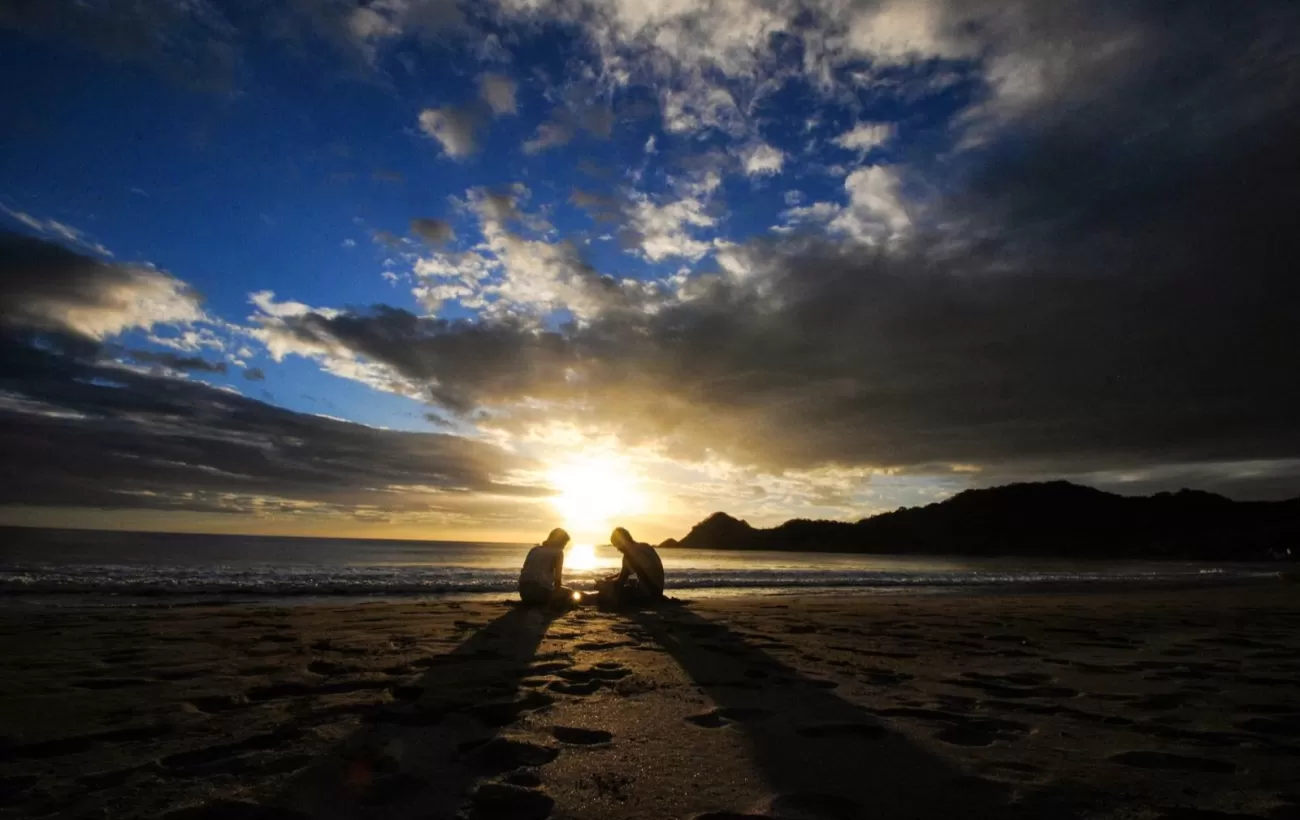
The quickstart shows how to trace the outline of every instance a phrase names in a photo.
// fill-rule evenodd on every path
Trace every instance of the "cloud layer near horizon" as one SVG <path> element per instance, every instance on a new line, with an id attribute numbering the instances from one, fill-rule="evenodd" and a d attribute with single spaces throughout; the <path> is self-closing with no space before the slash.
<path id="1" fill-rule="evenodd" d="M 455 94 L 411 103 L 407 126 L 415 148 L 459 180 L 482 171 L 488 141 L 513 128 L 513 155 L 537 171 L 510 183 L 463 185 L 371 234 L 386 249 L 385 290 L 361 306 L 267 283 L 249 295 L 252 315 L 221 319 L 208 315 L 183 276 L 54 244 L 60 233 L 0 240 L 0 321 L 9 350 L 3 384 L 9 455 L 38 478 L 6 488 L 16 502 L 251 510 L 254 496 L 324 508 L 408 512 L 426 504 L 454 515 L 525 515 L 539 487 L 507 478 L 547 454 L 533 445 L 557 426 L 653 454 L 690 469 L 717 464 L 770 477 L 821 471 L 969 477 L 968 481 L 1129 474 L 1147 490 L 1188 478 L 1245 496 L 1300 494 L 1300 381 L 1294 377 L 1300 254 L 1300 7 L 1276 1 L 1231 8 L 1209 3 L 706 0 L 690 3 L 403 0 L 363 5 L 312 0 L 269 10 L 284 41 L 317 38 L 362 82 L 400 88 L 401 54 L 427 47 L 472 52 Z M 446 433 L 400 433 L 283 410 L 183 378 L 242 369 L 247 381 L 266 377 L 249 354 L 212 363 L 200 343 L 113 353 L 114 338 L 158 326 L 233 337 L 273 362 L 308 362 L 342 378 L 426 403 Z M 247 25 L 203 5 L 154 0 L 169 15 L 131 26 L 177 25 L 237 77 Z M 142 41 L 104 42 L 81 7 L 61 34 L 99 53 L 174 71 L 176 54 L 153 55 Z M 0 26 L 50 38 L 60 29 L 47 13 L 0 11 Z M 529 37 L 572 42 L 563 60 L 527 65 Z M 613 171 L 583 155 L 579 176 L 554 171 L 586 147 L 623 151 Z M 82 451 L 91 475 L 121 475 L 119 482 L 86 481 L 59 452 Z M 750 198 L 784 202 L 760 223 Z"/>

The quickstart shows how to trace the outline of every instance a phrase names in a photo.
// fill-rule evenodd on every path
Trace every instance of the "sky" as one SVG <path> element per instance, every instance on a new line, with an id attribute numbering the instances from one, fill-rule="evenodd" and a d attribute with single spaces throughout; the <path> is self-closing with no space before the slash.
<path id="1" fill-rule="evenodd" d="M 792 517 L 850 519 L 1012 481 L 1064 478 L 1127 494 L 1196 487 L 1247 500 L 1296 496 L 1300 482 L 1300 4 L 1092 0 L 371 0 L 0 0 L 0 514 L 6 524 L 534 542 L 558 524 L 595 543 L 620 523 L 645 541 L 677 536 L 716 509 L 768 526 Z"/>

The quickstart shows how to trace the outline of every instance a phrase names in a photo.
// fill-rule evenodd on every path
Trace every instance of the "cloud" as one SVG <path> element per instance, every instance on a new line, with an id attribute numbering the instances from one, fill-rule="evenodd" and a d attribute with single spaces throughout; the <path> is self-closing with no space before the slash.
<path id="1" fill-rule="evenodd" d="M 85 233 L 73 227 L 54 219 L 43 220 L 24 212 L 13 210 L 0 203 L 0 211 L 28 229 L 49 238 L 61 240 L 105 257 L 113 257 L 112 252 L 103 245 L 87 237 Z"/>
<path id="2" fill-rule="evenodd" d="M 384 47 L 411 35 L 429 39 L 455 32 L 472 33 L 457 0 L 376 0 L 362 5 L 344 0 L 293 0 L 287 4 L 270 6 L 266 12 L 269 19 L 263 25 L 268 29 L 297 39 L 308 33 L 331 44 L 363 66 L 373 68 Z"/>
<path id="3" fill-rule="evenodd" d="M 580 132 L 586 132 L 600 139 L 607 139 L 611 134 L 614 120 L 613 112 L 605 105 L 584 103 L 573 106 L 560 107 L 553 110 L 549 119 L 539 124 L 533 136 L 522 145 L 525 154 L 536 154 L 552 148 L 567 145 Z"/>
<path id="4" fill-rule="evenodd" d="M 901 181 L 896 169 L 880 166 L 871 166 L 853 171 L 845 180 L 844 186 L 850 200 L 848 207 L 841 210 L 828 225 L 830 230 L 845 233 L 859 241 L 874 242 L 896 238 L 908 230 L 912 224 L 900 192 Z"/>
<path id="5" fill-rule="evenodd" d="M 709 83 L 703 80 L 694 80 L 684 88 L 664 90 L 661 102 L 664 129 L 671 133 L 688 134 L 704 130 L 715 129 L 733 135 L 740 135 L 745 131 L 744 117 L 731 93 L 723 86 Z"/>
<path id="6" fill-rule="evenodd" d="M 650 262 L 660 262 L 673 258 L 682 258 L 695 261 L 707 254 L 712 248 L 712 242 L 692 235 L 693 229 L 710 227 L 716 225 L 716 219 L 707 213 L 704 201 L 696 197 L 687 197 L 658 204 L 643 196 L 634 200 L 629 209 L 627 229 L 622 233 L 625 244 L 635 247 Z"/>
<path id="7" fill-rule="evenodd" d="M 784 166 L 785 156 L 783 152 L 765 143 L 759 143 L 742 151 L 742 162 L 746 174 L 750 176 L 767 176 L 779 174 Z"/>
<path id="8" fill-rule="evenodd" d="M 542 18 L 580 32 L 599 59 L 580 66 L 582 95 L 564 98 L 524 146 L 530 154 L 613 129 L 612 88 L 659 101 L 659 153 L 623 178 L 640 190 L 571 193 L 572 204 L 619 224 L 626 251 L 679 269 L 652 283 L 596 268 L 600 255 L 551 233 L 547 205 L 531 205 L 522 189 L 475 193 L 462 204 L 481 232 L 461 253 L 434 248 L 413 264 L 413 294 L 432 315 L 453 299 L 475 318 L 454 320 L 386 305 L 334 311 L 256 293 L 253 332 L 275 359 L 306 355 L 342 377 L 425 400 L 486 436 L 522 436 L 557 420 L 683 459 L 724 459 L 752 470 L 926 473 L 972 464 L 982 479 L 1114 471 L 1162 482 L 1211 473 L 1239 483 L 1261 462 L 1271 487 L 1296 486 L 1285 466 L 1300 457 L 1300 394 L 1287 354 L 1300 347 L 1295 311 L 1300 240 L 1294 146 L 1300 143 L 1300 101 L 1295 83 L 1297 6 L 1275 2 L 1233 7 L 1106 2 L 799 2 L 779 0 L 673 3 L 501 0 L 503 23 Z M 862 155 L 888 143 L 892 164 L 844 163 L 839 198 L 799 181 L 811 197 L 787 202 L 776 233 L 747 239 L 734 238 L 718 198 L 723 170 L 804 172 L 758 154 L 756 117 L 771 118 L 770 94 L 788 84 L 842 107 L 822 140 Z M 71 331 L 98 339 L 154 320 L 129 313 L 136 291 L 177 281 L 153 269 L 103 263 L 65 251 L 98 282 L 127 282 L 131 296 L 117 301 L 84 283 L 42 298 L 2 285 L 6 327 Z M 483 85 L 471 108 L 427 109 L 420 127 L 455 159 L 476 150 L 476 124 L 496 110 Z M 955 89 L 943 104 L 963 107 L 953 119 L 926 125 L 940 105 L 917 108 L 901 141 L 886 124 L 864 119 L 921 89 Z M 396 4 L 336 5 L 379 15 L 349 33 L 377 45 L 408 31 Z M 113 317 L 90 325 L 67 318 L 78 299 Z M 28 395 L 25 406 L 85 414 L 89 409 Z"/>
<path id="9" fill-rule="evenodd" d="M 177 371 L 195 371 L 214 374 L 226 374 L 229 365 L 223 361 L 213 361 L 197 356 L 186 356 L 168 351 L 157 351 L 137 349 L 128 351 L 127 355 L 135 361 L 144 364 L 150 364 Z"/>
<path id="10" fill-rule="evenodd" d="M 403 249 L 408 241 L 390 231 L 382 230 L 377 230 L 372 233 L 372 240 L 375 244 L 383 246 L 392 250 L 398 250 Z"/>
<path id="11" fill-rule="evenodd" d="M 76 253 L 56 244 L 17 235 L 0 233 L 0 325 L 72 334 L 99 341 L 133 328 L 149 329 L 158 324 L 195 322 L 203 318 L 199 297 L 188 285 L 166 273 L 144 265 L 110 263 Z"/>
<path id="12" fill-rule="evenodd" d="M 990 54 L 1022 53 L 1031 64 L 1058 42 L 1073 72 L 1050 73 L 1032 95 L 991 87 L 962 125 L 986 127 L 983 139 L 943 159 L 858 167 L 845 174 L 843 203 L 815 202 L 786 211 L 787 218 L 832 226 L 828 231 L 793 231 L 720 246 L 695 229 L 712 229 L 708 185 L 667 195 L 628 194 L 621 210 L 642 222 L 634 249 L 656 260 L 714 256 L 633 305 L 597 303 L 577 322 L 544 330 L 501 315 L 461 324 L 374 312 L 341 314 L 322 324 L 331 343 L 387 364 L 414 384 L 436 385 L 435 401 L 479 425 L 517 434 L 562 420 L 682 459 L 722 459 L 772 472 L 840 466 L 920 475 L 972 464 L 982 480 L 1126 471 L 1162 482 L 1193 474 L 1223 476 L 1220 487 L 1251 486 L 1241 464 L 1267 463 L 1269 493 L 1300 490 L 1300 476 L 1281 468 L 1300 457 L 1300 384 L 1291 375 L 1289 352 L 1300 348 L 1296 264 L 1300 257 L 1300 177 L 1292 147 L 1300 142 L 1300 90 L 1262 81 L 1294 67 L 1297 46 L 1285 36 L 1300 10 L 1272 6 L 1246 14 L 1203 4 L 1170 18 L 1144 6 L 1111 6 L 1090 25 L 1081 25 L 1075 7 L 1024 5 L 1018 18 L 998 18 Z M 937 17 L 934 38 L 909 37 L 894 56 L 931 51 L 966 53 Z M 492 378 L 471 370 L 491 339 Z"/>
<path id="13" fill-rule="evenodd" d="M 865 153 L 876 147 L 882 146 L 894 137 L 895 129 L 892 124 L 859 122 L 851 129 L 838 136 L 833 142 L 841 148 Z"/>
<path id="14" fill-rule="evenodd" d="M 378 511 L 437 520 L 446 516 L 484 513 L 484 506 L 527 516 L 540 489 L 512 483 L 505 476 L 531 463 L 486 443 L 448 435 L 392 431 L 286 410 L 192 381 L 144 374 L 93 359 L 57 354 L 6 335 L 0 365 L 0 417 L 7 435 L 0 437 L 0 457 L 7 466 L 0 484 L 6 503 L 58 507 L 140 508 L 271 515 L 291 508 L 304 515 L 358 515 Z"/>
<path id="15" fill-rule="evenodd" d="M 887 0 L 879 3 L 862 5 L 850 14 L 845 40 L 848 52 L 868 56 L 880 63 L 897 63 L 935 58 L 957 59 L 970 56 L 975 48 L 971 38 L 964 36 L 952 11 L 960 6 L 955 2 L 937 2 L 933 0 Z M 987 6 L 970 15 L 977 18 L 988 11 Z"/>
<path id="16" fill-rule="evenodd" d="M 513 115 L 517 113 L 516 94 L 517 86 L 514 80 L 507 76 L 495 74 L 485 74 L 479 77 L 480 96 L 496 116 Z"/>
<path id="17" fill-rule="evenodd" d="M 249 381 L 260 382 L 265 381 L 266 377 L 264 370 L 260 368 L 252 367 L 254 368 L 246 368 L 243 372 L 244 378 Z"/>
<path id="18" fill-rule="evenodd" d="M 446 221 L 433 218 L 416 218 L 411 220 L 410 227 L 411 231 L 432 247 L 445 244 L 455 238 L 455 232 L 451 225 Z"/>
<path id="19" fill-rule="evenodd" d="M 419 117 L 419 126 L 425 135 L 437 141 L 447 156 L 459 160 L 467 157 L 478 151 L 477 136 L 477 116 L 470 109 L 458 107 L 429 108 L 422 111 Z"/>

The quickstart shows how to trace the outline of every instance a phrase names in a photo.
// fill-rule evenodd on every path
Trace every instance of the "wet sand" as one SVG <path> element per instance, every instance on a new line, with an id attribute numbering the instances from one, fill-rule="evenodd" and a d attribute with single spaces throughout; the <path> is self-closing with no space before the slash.
<path id="1" fill-rule="evenodd" d="M 739 818 L 1104 817 L 1197 819 L 1300 816 L 1300 586 L 1276 584 L 1188 591 L 1009 597 L 936 595 L 715 599 L 639 613 L 571 612 L 554 618 L 500 601 L 0 612 L 0 817 L 331 818 Z"/>

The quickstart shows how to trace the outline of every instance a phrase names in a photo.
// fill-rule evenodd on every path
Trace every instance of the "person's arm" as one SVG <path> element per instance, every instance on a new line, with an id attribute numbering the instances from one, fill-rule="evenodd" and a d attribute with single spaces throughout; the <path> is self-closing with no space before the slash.
<path id="1" fill-rule="evenodd" d="M 627 554 L 624 554 L 620 573 L 617 577 L 617 581 L 620 585 L 625 583 L 627 581 L 633 570 L 631 563 Z"/>
<path id="2" fill-rule="evenodd" d="M 564 553 L 561 549 L 554 566 L 554 589 L 559 590 L 563 585 L 563 575 Z"/>

